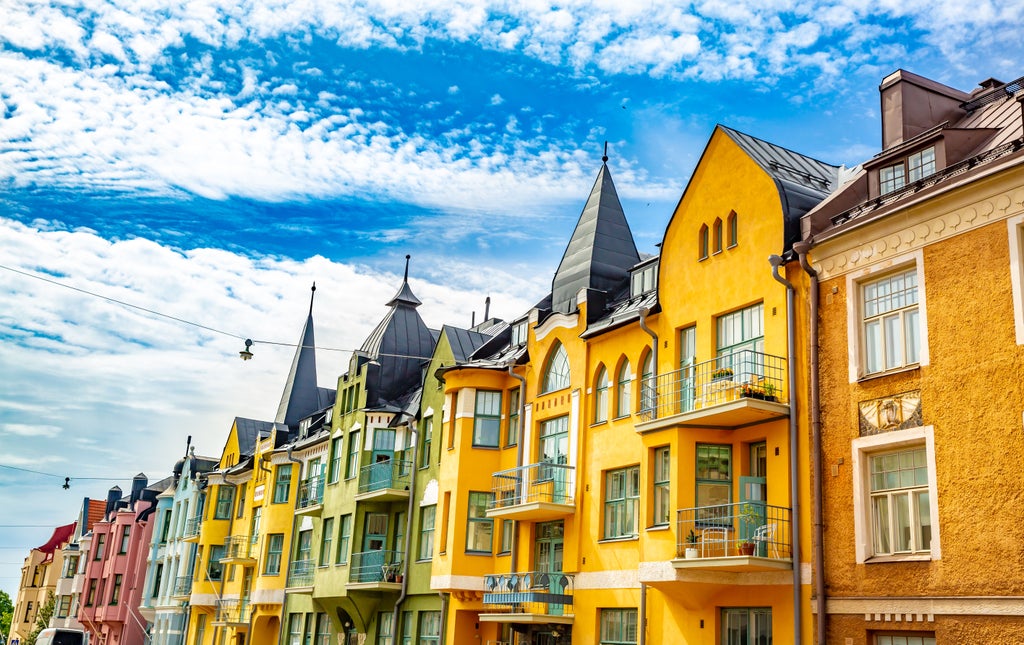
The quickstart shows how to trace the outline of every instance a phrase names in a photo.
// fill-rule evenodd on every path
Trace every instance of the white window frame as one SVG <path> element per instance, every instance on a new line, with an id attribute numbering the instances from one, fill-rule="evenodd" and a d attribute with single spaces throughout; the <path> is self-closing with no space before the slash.
<path id="1" fill-rule="evenodd" d="M 1019 215 L 1008 219 L 1008 227 L 1010 258 L 1010 272 L 1016 336 L 1016 343 L 1024 346 L 1024 215 Z"/>
<path id="2" fill-rule="evenodd" d="M 850 340 L 848 348 L 849 382 L 853 383 L 866 378 L 871 378 L 930 365 L 927 316 L 927 297 L 926 292 L 923 253 L 919 250 L 894 258 L 881 264 L 846 274 L 847 302 L 847 327 Z M 866 372 L 866 340 L 863 335 L 862 294 L 862 286 L 893 272 L 908 270 L 915 267 L 917 275 L 919 334 L 918 362 L 909 366 L 869 373 Z"/>
<path id="3" fill-rule="evenodd" d="M 935 462 L 934 435 L 933 425 L 916 428 L 888 432 L 859 438 L 852 440 L 852 457 L 854 517 L 855 555 L 857 564 L 885 562 L 941 560 L 940 529 L 938 511 L 939 503 Z M 906 447 L 921 446 L 925 446 L 928 471 L 928 484 L 931 530 L 930 553 L 885 555 L 875 556 L 873 551 L 870 479 L 870 457 L 876 454 L 888 452 Z"/>

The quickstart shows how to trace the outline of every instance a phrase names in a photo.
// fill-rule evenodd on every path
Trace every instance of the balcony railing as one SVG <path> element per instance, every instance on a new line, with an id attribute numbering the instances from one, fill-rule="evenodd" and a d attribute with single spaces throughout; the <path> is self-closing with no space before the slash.
<path id="1" fill-rule="evenodd" d="M 562 464 L 538 463 L 496 472 L 492 476 L 492 487 L 493 497 L 490 510 L 497 513 L 502 510 L 528 506 L 545 507 L 569 507 L 570 513 L 574 504 L 575 476 L 575 467 Z"/>
<path id="2" fill-rule="evenodd" d="M 375 463 L 361 468 L 359 474 L 358 493 L 362 494 L 389 489 L 408 489 L 413 466 L 411 461 L 391 459 Z"/>
<path id="3" fill-rule="evenodd" d="M 287 586 L 292 587 L 305 587 L 312 586 L 314 581 L 315 567 L 315 562 L 311 559 L 295 560 L 289 564 Z"/>
<path id="4" fill-rule="evenodd" d="M 572 613 L 574 585 L 574 575 L 562 572 L 523 572 L 485 575 L 484 580 L 484 589 L 483 604 L 495 606 L 488 609 L 507 613 L 558 616 Z"/>
<path id="5" fill-rule="evenodd" d="M 182 538 L 185 539 L 199 537 L 202 519 L 201 517 L 193 517 L 186 520 Z"/>
<path id="6" fill-rule="evenodd" d="M 216 610 L 214 622 L 218 623 L 235 624 L 244 624 L 248 623 L 251 610 L 249 599 L 224 599 L 216 601 Z"/>
<path id="7" fill-rule="evenodd" d="M 304 509 L 322 504 L 324 488 L 324 479 L 321 475 L 303 480 L 300 484 L 298 491 L 298 497 L 296 506 L 296 510 Z"/>
<path id="8" fill-rule="evenodd" d="M 403 553 L 399 551 L 381 550 L 370 551 L 352 554 L 350 568 L 349 583 L 397 583 L 401 574 L 403 559 Z"/>
<path id="9" fill-rule="evenodd" d="M 786 358 L 749 350 L 743 350 L 728 354 L 684 368 L 644 379 L 641 384 L 641 421 L 650 421 L 701 410 L 725 403 L 746 399 L 785 403 L 787 399 L 783 389 L 786 375 Z"/>
<path id="10" fill-rule="evenodd" d="M 790 508 L 769 505 L 759 502 L 746 502 L 684 509 L 677 510 L 677 557 L 684 558 L 758 557 L 774 560 L 792 560 Z"/>
<path id="11" fill-rule="evenodd" d="M 190 595 L 192 587 L 193 580 L 191 576 L 180 576 L 175 579 L 172 595 L 177 597 Z"/>
<path id="12" fill-rule="evenodd" d="M 259 550 L 257 546 L 258 542 L 258 536 L 253 536 L 242 535 L 226 537 L 224 542 L 225 550 L 225 554 L 219 561 L 224 562 L 235 560 L 252 560 L 256 559 Z"/>

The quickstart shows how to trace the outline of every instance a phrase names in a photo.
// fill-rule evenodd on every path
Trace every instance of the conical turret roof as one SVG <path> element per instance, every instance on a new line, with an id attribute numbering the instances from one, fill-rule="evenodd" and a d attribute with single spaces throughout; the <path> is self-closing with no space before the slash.
<path id="1" fill-rule="evenodd" d="M 316 288 L 314 283 L 312 290 L 309 313 L 305 322 L 286 382 L 275 420 L 276 423 L 292 426 L 297 424 L 303 418 L 320 408 L 320 401 L 317 383 L 314 331 L 312 312 L 313 298 Z"/>

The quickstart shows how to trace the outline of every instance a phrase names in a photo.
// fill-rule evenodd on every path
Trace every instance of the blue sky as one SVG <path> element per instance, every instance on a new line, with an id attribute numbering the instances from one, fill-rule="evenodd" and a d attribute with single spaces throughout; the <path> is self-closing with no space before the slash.
<path id="1" fill-rule="evenodd" d="M 612 174 L 641 251 L 652 253 L 713 127 L 718 122 L 831 163 L 854 165 L 875 153 L 879 142 L 877 86 L 884 75 L 901 67 L 967 91 L 989 76 L 1009 81 L 1024 74 L 1020 27 L 1024 3 L 939 0 L 824 2 L 741 0 L 680 3 L 585 0 L 564 3 L 469 0 L 368 1 L 86 0 L 13 2 L 0 7 L 0 264 L 243 336 L 285 342 L 296 340 L 315 279 L 318 344 L 331 348 L 319 359 L 322 384 L 331 386 L 397 286 L 405 253 L 413 254 L 411 281 L 429 325 L 466 324 L 490 294 L 495 315 L 513 318 L 544 294 L 609 142 Z M 201 454 L 218 455 L 233 416 L 272 417 L 291 353 L 287 348 L 257 343 L 254 362 L 237 361 L 238 339 L 143 314 L 0 269 L 0 376 L 0 463 L 81 478 L 65 493 L 54 478 L 0 470 L 0 524 L 61 524 L 70 521 L 83 496 L 103 497 L 107 487 L 143 470 L 156 479 L 166 474 L 190 433 Z M 22 550 L 46 541 L 46 528 L 0 528 L 0 588 L 13 591 Z"/>

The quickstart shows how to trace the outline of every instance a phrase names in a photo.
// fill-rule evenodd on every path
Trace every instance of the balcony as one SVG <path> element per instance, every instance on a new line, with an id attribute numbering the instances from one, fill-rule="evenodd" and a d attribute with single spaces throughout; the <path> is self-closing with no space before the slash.
<path id="1" fill-rule="evenodd" d="M 483 602 L 487 607 L 478 617 L 483 622 L 493 622 L 527 624 L 533 623 L 540 624 L 571 624 L 574 618 L 573 607 L 574 575 L 562 572 L 527 572 L 523 573 L 492 574 L 485 576 Z"/>
<path id="2" fill-rule="evenodd" d="M 358 491 L 355 497 L 356 501 L 373 501 L 386 502 L 407 500 L 409 496 L 409 487 L 414 465 L 409 461 L 391 459 L 379 462 L 361 468 L 358 481 Z"/>
<path id="3" fill-rule="evenodd" d="M 641 433 L 677 426 L 730 429 L 785 418 L 789 413 L 788 399 L 784 387 L 786 380 L 786 362 L 784 358 L 750 350 L 742 350 L 671 372 L 644 379 L 641 385 L 642 410 L 638 414 L 640 420 L 636 425 L 636 430 Z"/>
<path id="4" fill-rule="evenodd" d="M 193 580 L 191 576 L 180 576 L 175 578 L 172 594 L 171 594 L 175 599 L 186 600 L 190 597 L 191 593 Z"/>
<path id="5" fill-rule="evenodd" d="M 492 478 L 493 502 L 487 513 L 487 517 L 534 521 L 547 521 L 572 515 L 575 511 L 574 493 L 575 487 L 575 476 L 574 467 L 561 464 L 538 463 L 493 473 Z"/>
<path id="6" fill-rule="evenodd" d="M 295 513 L 298 515 L 318 515 L 322 509 L 322 505 L 324 488 L 324 479 L 321 475 L 303 480 L 299 486 Z"/>
<path id="7" fill-rule="evenodd" d="M 403 553 L 399 551 L 379 550 L 370 551 L 352 554 L 350 567 L 348 589 L 356 589 L 390 591 L 400 591 L 402 583 L 402 565 Z"/>
<path id="8" fill-rule="evenodd" d="M 673 568 L 741 572 L 792 570 L 790 509 L 757 502 L 709 506 L 677 510 L 676 530 L 677 534 L 677 557 L 672 562 Z"/>
<path id="9" fill-rule="evenodd" d="M 216 609 L 213 624 L 217 625 L 248 626 L 251 608 L 248 598 L 242 599 L 224 599 L 216 601 Z"/>
<path id="10" fill-rule="evenodd" d="M 233 536 L 226 538 L 224 542 L 225 550 L 225 554 L 219 561 L 225 564 L 251 564 L 255 563 L 259 552 L 258 545 L 258 536 L 252 536 L 243 535 L 239 536 Z"/>
<path id="11" fill-rule="evenodd" d="M 299 588 L 310 588 L 313 586 L 315 571 L 315 562 L 311 559 L 306 559 L 290 562 L 288 571 L 287 584 L 288 589 Z"/>
<path id="12" fill-rule="evenodd" d="M 187 519 L 181 539 L 185 541 L 197 541 L 200 534 L 202 519 L 201 517 L 194 517 Z"/>

